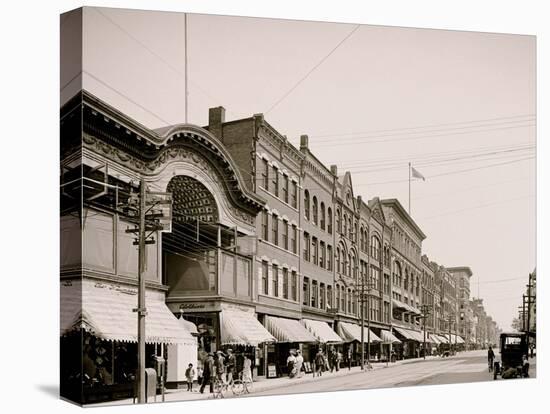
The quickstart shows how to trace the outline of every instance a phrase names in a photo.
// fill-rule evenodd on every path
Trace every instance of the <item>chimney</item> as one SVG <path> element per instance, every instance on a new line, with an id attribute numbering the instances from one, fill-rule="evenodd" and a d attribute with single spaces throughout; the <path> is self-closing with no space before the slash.
<path id="1" fill-rule="evenodd" d="M 301 135 L 300 138 L 300 150 L 308 149 L 308 139 L 309 141 L 308 135 Z"/>
<path id="2" fill-rule="evenodd" d="M 333 175 L 337 177 L 338 176 L 338 172 L 337 165 L 332 165 L 331 164 L 330 169 Z"/>
<path id="3" fill-rule="evenodd" d="M 221 106 L 218 107 L 212 108 L 209 109 L 209 115 L 208 128 L 211 133 L 216 137 L 222 141 L 222 125 L 225 121 L 225 108 Z"/>

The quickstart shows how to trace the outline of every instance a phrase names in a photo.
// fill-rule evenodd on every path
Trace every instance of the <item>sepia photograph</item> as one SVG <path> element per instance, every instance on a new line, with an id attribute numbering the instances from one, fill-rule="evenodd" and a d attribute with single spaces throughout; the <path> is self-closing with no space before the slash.
<path id="1" fill-rule="evenodd" d="M 175 402 L 394 388 L 488 382 L 501 384 L 537 379 L 537 183 L 537 39 L 535 35 L 165 11 L 83 6 L 60 14 L 59 211 L 60 262 L 59 297 L 59 393 L 62 400 L 87 407 Z"/>

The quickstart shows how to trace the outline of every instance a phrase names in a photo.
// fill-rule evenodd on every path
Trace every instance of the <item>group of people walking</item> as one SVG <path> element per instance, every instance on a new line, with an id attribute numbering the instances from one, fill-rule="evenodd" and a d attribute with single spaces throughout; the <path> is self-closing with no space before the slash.
<path id="1" fill-rule="evenodd" d="M 235 378 L 241 376 L 244 382 L 252 382 L 252 360 L 244 353 L 243 358 L 242 367 L 238 366 L 236 356 L 231 349 L 227 349 L 225 354 L 222 350 L 215 353 L 209 352 L 203 363 L 202 378 L 199 378 L 199 382 L 201 383 L 200 392 L 204 393 L 205 386 L 209 386 L 210 393 L 214 393 L 214 382 L 218 381 L 224 384 L 232 384 Z M 189 376 L 188 381 L 189 384 Z"/>
<path id="2" fill-rule="evenodd" d="M 332 372 L 340 370 L 341 365 L 344 361 L 343 355 L 332 346 L 326 354 L 320 347 L 311 361 L 313 376 L 322 376 L 323 373 L 328 371 Z M 291 378 L 302 377 L 306 369 L 303 356 L 301 350 L 291 350 L 287 359 L 287 366 L 288 376 Z M 347 364 L 348 369 L 351 369 L 351 348 L 348 353 Z"/>

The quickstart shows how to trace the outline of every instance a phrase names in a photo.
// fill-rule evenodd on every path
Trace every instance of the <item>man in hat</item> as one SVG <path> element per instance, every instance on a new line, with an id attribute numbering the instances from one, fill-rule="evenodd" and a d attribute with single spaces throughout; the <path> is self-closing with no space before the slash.
<path id="1" fill-rule="evenodd" d="M 206 358 L 203 364 L 204 365 L 203 372 L 202 382 L 200 390 L 200 393 L 204 393 L 204 389 L 207 383 L 208 385 L 209 383 L 210 393 L 214 393 L 213 386 L 213 379 L 215 374 L 214 369 L 214 355 L 211 351 Z"/>
<path id="2" fill-rule="evenodd" d="M 216 374 L 217 374 L 219 381 L 225 384 L 226 383 L 225 378 L 225 360 L 223 352 L 219 349 L 216 353 L 216 358 L 214 362 Z"/>
<path id="3" fill-rule="evenodd" d="M 232 385 L 233 381 L 233 376 L 235 372 L 236 368 L 236 359 L 235 355 L 232 350 L 233 349 L 228 349 L 226 350 L 227 354 L 226 370 L 227 372 L 227 383 Z"/>

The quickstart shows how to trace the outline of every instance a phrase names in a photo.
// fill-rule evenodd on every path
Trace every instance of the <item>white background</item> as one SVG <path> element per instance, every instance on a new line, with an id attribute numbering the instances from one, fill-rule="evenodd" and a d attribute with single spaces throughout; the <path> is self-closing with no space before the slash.
<path id="1" fill-rule="evenodd" d="M 1 17 L 2 63 L 0 67 L 2 130 L 1 142 L 2 212 L 1 298 L 0 403 L 4 412 L 72 412 L 80 409 L 57 400 L 58 362 L 58 264 L 59 252 L 58 209 L 59 13 L 81 6 L 80 1 L 60 1 L 54 2 L 4 2 Z M 548 386 L 545 350 L 547 335 L 544 326 L 547 256 L 544 230 L 548 228 L 548 215 L 543 206 L 548 196 L 546 181 L 548 177 L 548 144 L 544 134 L 548 128 L 548 95 L 549 45 L 548 17 L 543 1 L 412 1 L 356 2 L 340 0 L 336 2 L 276 1 L 158 1 L 96 1 L 87 5 L 182 11 L 221 14 L 331 21 L 385 25 L 485 31 L 537 35 L 538 57 L 538 235 L 538 300 L 539 350 L 537 380 L 505 381 L 448 386 L 450 385 L 229 400 L 96 409 L 120 413 L 203 411 L 279 413 L 283 410 L 326 412 L 351 411 L 424 413 L 487 412 L 545 412 L 543 389 Z"/>

